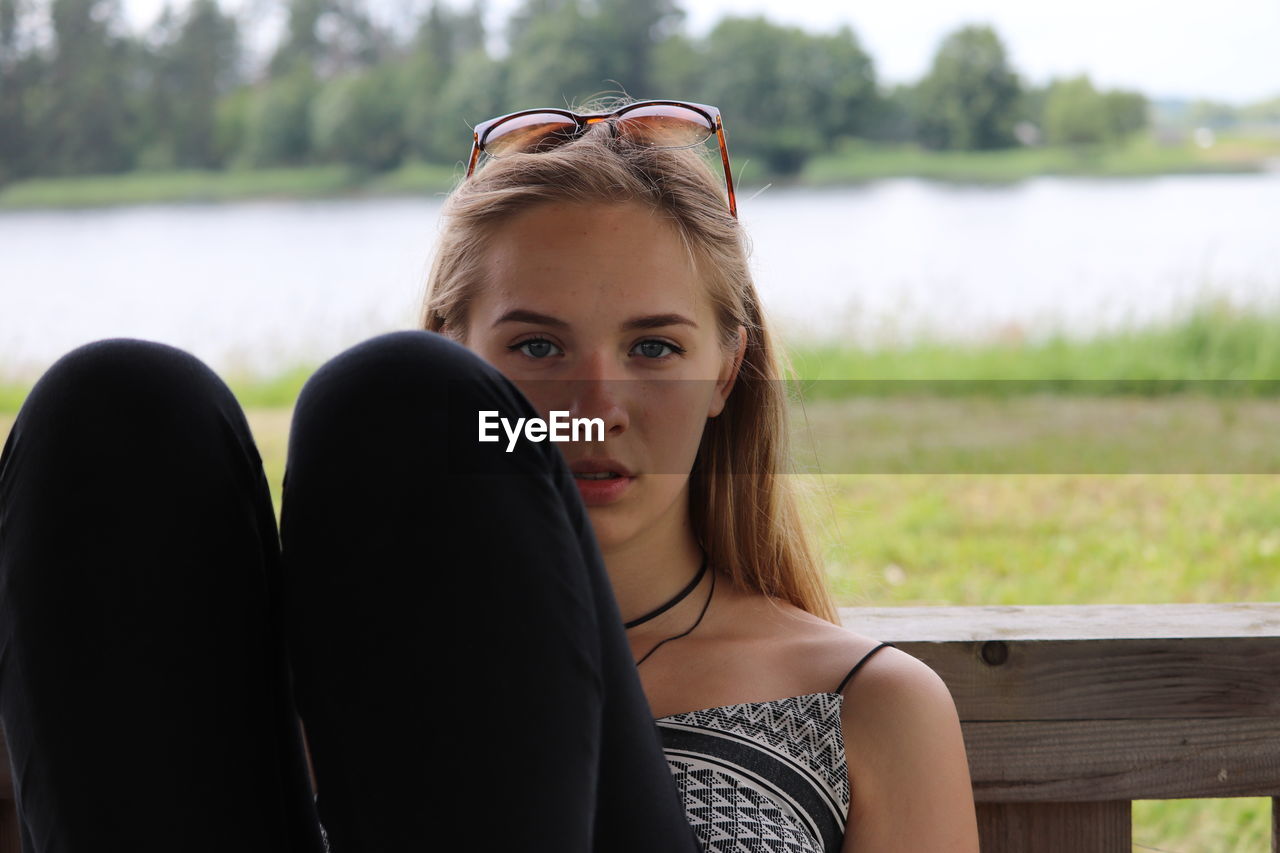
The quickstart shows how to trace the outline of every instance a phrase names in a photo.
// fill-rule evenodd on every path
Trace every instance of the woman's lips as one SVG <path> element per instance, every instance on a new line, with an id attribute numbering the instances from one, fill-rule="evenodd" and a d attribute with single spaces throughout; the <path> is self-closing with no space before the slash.
<path id="1" fill-rule="evenodd" d="M 618 501 L 630 487 L 636 477 L 622 476 L 617 476 L 604 479 L 588 479 L 575 475 L 574 480 L 583 499 L 584 503 L 588 506 L 606 505 Z"/>

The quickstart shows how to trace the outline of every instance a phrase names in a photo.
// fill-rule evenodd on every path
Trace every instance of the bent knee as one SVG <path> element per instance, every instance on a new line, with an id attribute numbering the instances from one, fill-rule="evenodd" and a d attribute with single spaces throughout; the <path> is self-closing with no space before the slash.
<path id="1" fill-rule="evenodd" d="M 308 378 L 299 395 L 298 408 L 310 412 L 328 409 L 334 413 L 355 411 L 357 407 L 367 415 L 371 413 L 370 406 L 387 407 L 411 406 L 424 400 L 440 405 L 444 397 L 517 406 L 515 386 L 492 365 L 472 350 L 438 332 L 414 329 L 384 333 L 355 344 L 327 361 Z"/>
<path id="2" fill-rule="evenodd" d="M 378 382 L 395 381 L 415 382 L 488 377 L 496 371 L 482 357 L 454 340 L 434 331 L 413 329 L 383 333 L 352 345 L 321 365 L 304 386 L 303 393 L 307 393 L 307 386 L 323 383 L 329 385 L 347 382 L 359 385 L 372 381 Z"/>
<path id="3" fill-rule="evenodd" d="M 239 406 L 229 388 L 207 364 L 186 350 L 161 342 L 118 336 L 82 344 L 59 357 L 34 384 L 18 414 L 14 429 L 72 431 L 83 433 L 88 439 L 128 435 L 138 440 L 171 434 L 178 426 L 196 420 L 210 421 L 220 409 L 224 414 L 238 412 Z"/>

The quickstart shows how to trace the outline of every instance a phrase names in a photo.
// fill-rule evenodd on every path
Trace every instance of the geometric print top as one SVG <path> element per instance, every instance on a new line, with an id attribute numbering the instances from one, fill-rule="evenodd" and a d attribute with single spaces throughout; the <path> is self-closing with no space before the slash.
<path id="1" fill-rule="evenodd" d="M 687 817 L 706 853 L 837 853 L 843 841 L 851 797 L 840 717 L 844 686 L 868 658 L 889 644 L 882 643 L 863 656 L 833 693 L 816 693 L 761 702 L 748 702 L 677 714 L 656 719 L 664 752 L 685 807 Z"/>

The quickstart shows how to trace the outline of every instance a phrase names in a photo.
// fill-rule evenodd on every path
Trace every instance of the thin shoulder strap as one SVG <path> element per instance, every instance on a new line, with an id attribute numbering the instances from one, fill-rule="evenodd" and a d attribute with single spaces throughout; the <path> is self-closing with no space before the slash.
<path id="1" fill-rule="evenodd" d="M 874 655 L 882 649 L 886 647 L 892 647 L 897 648 L 892 643 L 882 642 L 871 650 L 858 661 L 849 672 L 836 690 L 835 693 L 842 693 L 847 684 L 861 667 Z"/>

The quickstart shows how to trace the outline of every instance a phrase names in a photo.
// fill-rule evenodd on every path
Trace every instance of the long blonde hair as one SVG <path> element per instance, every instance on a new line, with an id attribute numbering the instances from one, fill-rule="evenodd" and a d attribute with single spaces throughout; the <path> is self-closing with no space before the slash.
<path id="1" fill-rule="evenodd" d="M 442 211 L 442 229 L 421 308 L 419 328 L 465 338 L 468 306 L 482 281 L 480 270 L 489 241 L 499 225 L 530 207 L 551 201 L 602 203 L 634 201 L 648 205 L 671 220 L 714 306 L 723 351 L 737 352 L 740 325 L 747 330 L 746 348 L 737 379 L 720 416 L 708 420 L 690 476 L 690 513 L 694 532 L 712 564 L 728 572 L 737 585 L 787 602 L 828 621 L 840 624 L 821 566 L 802 523 L 797 494 L 787 476 L 791 463 L 787 442 L 786 393 L 780 353 L 767 326 L 748 267 L 746 235 L 728 210 L 721 181 L 698 153 L 687 149 L 657 149 L 634 144 L 612 133 L 605 122 L 557 148 L 542 153 L 505 155 L 491 161 L 454 189 Z"/>

